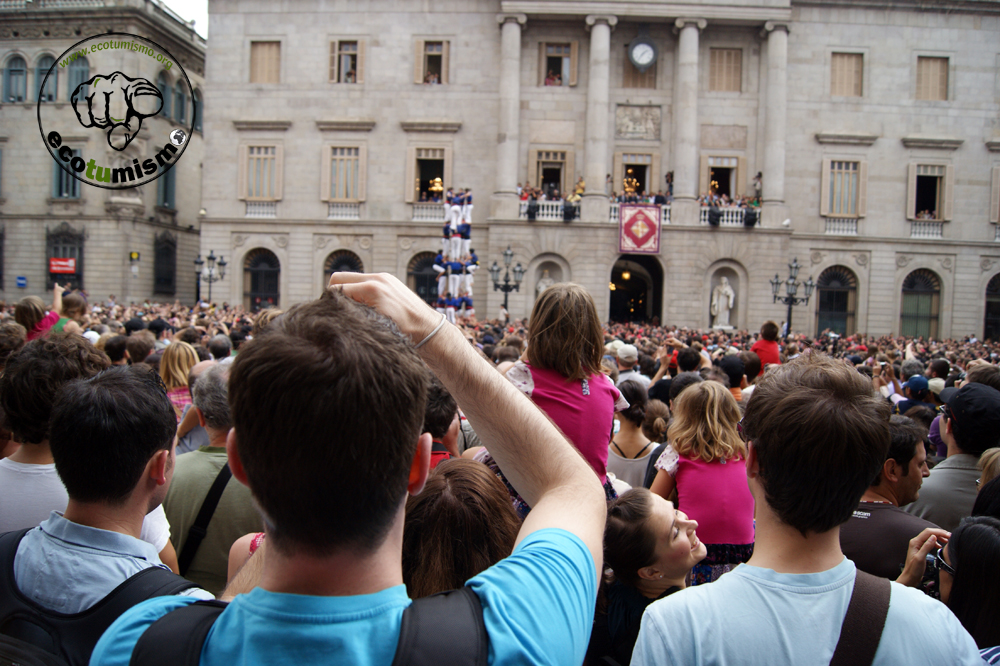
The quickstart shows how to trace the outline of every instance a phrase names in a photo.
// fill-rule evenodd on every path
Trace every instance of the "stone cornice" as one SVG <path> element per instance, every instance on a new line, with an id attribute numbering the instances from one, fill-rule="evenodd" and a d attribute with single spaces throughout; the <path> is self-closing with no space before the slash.
<path id="1" fill-rule="evenodd" d="M 1000 4 L 994 0 L 937 0 L 933 2 L 928 2 L 921 0 L 792 0 L 793 5 L 802 6 L 845 7 L 854 9 L 879 10 L 906 10 L 930 13 L 972 13 L 982 15 L 1000 15 Z"/>
<path id="2" fill-rule="evenodd" d="M 376 123 L 374 119 L 365 118 L 355 119 L 343 119 L 316 120 L 316 126 L 319 131 L 361 131 L 368 132 L 372 130 Z"/>
<path id="3" fill-rule="evenodd" d="M 293 123 L 291 121 L 273 120 L 233 120 L 233 124 L 236 130 L 241 131 L 287 131 Z"/>
<path id="4" fill-rule="evenodd" d="M 957 149 L 964 143 L 964 139 L 949 137 L 918 135 L 912 135 L 914 136 L 902 137 L 901 141 L 906 148 L 921 148 L 947 150 L 952 151 Z"/>
<path id="5" fill-rule="evenodd" d="M 429 119 L 425 120 L 407 120 L 401 121 L 400 125 L 405 132 L 453 133 L 458 132 L 462 125 L 461 121 L 434 119 Z"/>
<path id="6" fill-rule="evenodd" d="M 880 137 L 874 134 L 860 133 L 834 132 L 819 132 L 814 135 L 818 143 L 825 144 L 871 145 Z"/>
<path id="7" fill-rule="evenodd" d="M 987 148 L 990 152 L 1000 152 L 1000 140 L 992 140 L 990 141 L 986 141 L 985 144 Z"/>
<path id="8" fill-rule="evenodd" d="M 668 21 L 672 22 L 675 18 L 696 16 L 709 21 L 721 21 L 732 24 L 737 23 L 762 25 L 765 21 L 788 22 L 792 17 L 791 7 L 770 7 L 756 6 L 744 7 L 728 5 L 708 6 L 704 4 L 669 2 L 618 0 L 501 0 L 501 11 L 505 13 L 523 13 L 531 17 L 548 17 L 555 18 L 571 16 L 582 17 L 589 15 L 615 15 L 620 20 L 634 20 L 638 19 Z"/>

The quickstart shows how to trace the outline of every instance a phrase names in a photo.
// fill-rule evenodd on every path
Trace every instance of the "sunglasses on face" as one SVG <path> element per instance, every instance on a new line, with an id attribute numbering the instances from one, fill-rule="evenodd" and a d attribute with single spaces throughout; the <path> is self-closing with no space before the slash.
<path id="1" fill-rule="evenodd" d="M 935 551 L 934 559 L 939 569 L 949 573 L 953 578 L 956 574 L 956 570 L 943 559 L 943 551 L 944 547 L 943 546 Z"/>

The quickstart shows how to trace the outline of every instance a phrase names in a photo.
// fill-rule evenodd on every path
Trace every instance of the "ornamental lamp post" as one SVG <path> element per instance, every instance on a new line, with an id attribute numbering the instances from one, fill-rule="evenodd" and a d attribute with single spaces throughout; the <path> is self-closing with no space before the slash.
<path id="1" fill-rule="evenodd" d="M 194 261 L 198 271 L 199 279 L 208 284 L 208 302 L 211 303 L 212 284 L 219 281 L 225 277 L 225 271 L 227 263 L 221 254 L 217 259 L 214 254 L 214 250 L 210 250 L 207 261 L 202 259 L 200 253 Z"/>
<path id="2" fill-rule="evenodd" d="M 500 268 L 495 260 L 488 270 L 495 290 L 501 290 L 504 294 L 504 308 L 508 309 L 508 299 L 510 291 L 519 291 L 519 286 L 523 279 L 525 271 L 519 262 L 513 267 L 514 279 L 513 285 L 511 284 L 510 275 L 510 266 L 514 254 L 509 245 L 503 253 L 504 269 L 503 283 L 500 282 Z"/>
<path id="3" fill-rule="evenodd" d="M 816 285 L 810 276 L 805 283 L 798 282 L 797 277 L 801 267 L 796 258 L 788 264 L 789 276 L 784 282 L 777 273 L 770 282 L 772 290 L 773 303 L 781 302 L 787 306 L 786 335 L 790 335 L 792 330 L 792 305 L 807 304 L 814 290 Z M 797 293 L 800 283 L 804 289 L 804 297 L 797 297 Z M 779 292 L 783 283 L 785 287 L 786 296 L 779 296 Z"/>

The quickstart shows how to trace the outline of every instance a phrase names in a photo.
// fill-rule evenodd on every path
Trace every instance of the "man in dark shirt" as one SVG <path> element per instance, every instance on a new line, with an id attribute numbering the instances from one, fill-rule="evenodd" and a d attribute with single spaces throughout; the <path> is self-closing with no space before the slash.
<path id="1" fill-rule="evenodd" d="M 922 430 L 913 420 L 903 416 L 893 415 L 890 420 L 891 442 L 887 457 L 874 482 L 864 494 L 852 517 L 841 526 L 840 535 L 841 547 L 845 555 L 854 562 L 858 568 L 870 574 L 896 580 L 905 562 L 909 541 L 927 527 L 937 527 L 937 525 L 911 515 L 898 508 L 916 500 L 924 477 L 929 476 Z"/>

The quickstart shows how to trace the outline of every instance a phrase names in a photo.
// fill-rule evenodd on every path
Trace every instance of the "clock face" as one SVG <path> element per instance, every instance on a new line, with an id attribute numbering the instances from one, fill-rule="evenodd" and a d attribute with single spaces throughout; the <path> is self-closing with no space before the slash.
<path id="1" fill-rule="evenodd" d="M 631 57 L 634 63 L 641 66 L 648 65 L 652 63 L 655 57 L 655 52 L 651 44 L 645 43 L 638 43 L 633 46 L 631 50 Z"/>

